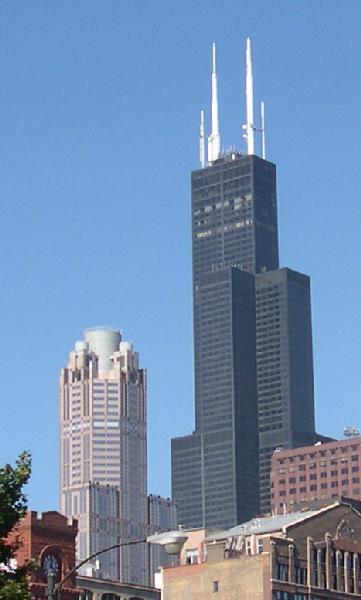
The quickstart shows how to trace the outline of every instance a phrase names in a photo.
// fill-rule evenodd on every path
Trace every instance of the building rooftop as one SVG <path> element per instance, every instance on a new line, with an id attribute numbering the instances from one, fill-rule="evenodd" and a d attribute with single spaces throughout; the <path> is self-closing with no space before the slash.
<path id="1" fill-rule="evenodd" d="M 314 510 L 300 511 L 283 515 L 277 515 L 264 517 L 254 518 L 244 523 L 227 530 L 222 531 L 213 535 L 206 537 L 207 541 L 220 540 L 235 536 L 265 533 L 270 533 L 282 530 L 283 528 L 301 521 L 322 511 L 322 507 L 321 509 Z"/>

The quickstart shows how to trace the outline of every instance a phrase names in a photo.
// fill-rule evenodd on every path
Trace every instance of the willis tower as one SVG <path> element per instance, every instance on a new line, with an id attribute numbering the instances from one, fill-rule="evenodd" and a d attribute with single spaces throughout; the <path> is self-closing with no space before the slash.
<path id="1" fill-rule="evenodd" d="M 200 127 L 200 169 L 193 171 L 191 180 L 192 206 L 193 294 L 195 377 L 195 430 L 192 435 L 172 439 L 172 493 L 177 502 L 179 522 L 186 527 L 211 527 L 228 528 L 270 509 L 269 471 L 272 452 L 278 447 L 288 448 L 314 443 L 313 365 L 309 277 L 279 266 L 276 182 L 276 166 L 265 159 L 264 104 L 261 105 L 262 158 L 255 154 L 255 130 L 253 112 L 253 86 L 250 38 L 246 48 L 246 95 L 247 121 L 244 125 L 247 153 L 221 152 L 218 113 L 218 98 L 215 44 L 212 49 L 212 76 L 211 131 L 207 141 L 207 161 L 203 110 Z"/>

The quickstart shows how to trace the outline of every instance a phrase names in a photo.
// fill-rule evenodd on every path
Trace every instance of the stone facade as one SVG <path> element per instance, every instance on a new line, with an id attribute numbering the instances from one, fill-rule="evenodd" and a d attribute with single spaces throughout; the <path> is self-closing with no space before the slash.
<path id="1" fill-rule="evenodd" d="M 215 597 L 220 600 L 344 600 L 361 597 L 361 515 L 351 503 L 337 502 L 320 509 L 278 516 L 255 519 L 226 531 L 214 534 L 204 539 L 207 560 L 200 564 L 189 564 L 163 569 L 163 600 L 204 600 Z"/>

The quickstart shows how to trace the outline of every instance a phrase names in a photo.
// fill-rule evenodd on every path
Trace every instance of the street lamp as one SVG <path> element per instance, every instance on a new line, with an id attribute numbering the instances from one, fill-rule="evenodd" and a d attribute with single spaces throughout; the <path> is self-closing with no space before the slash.
<path id="1" fill-rule="evenodd" d="M 76 566 L 66 573 L 59 583 L 55 583 L 55 574 L 49 571 L 47 578 L 47 590 L 46 592 L 47 600 L 58 600 L 59 593 L 63 585 L 81 566 L 104 553 L 117 548 L 143 543 L 148 543 L 157 544 L 163 546 L 168 555 L 178 555 L 180 552 L 188 536 L 186 536 L 184 532 L 181 528 L 177 531 L 171 531 L 155 534 L 143 539 L 133 540 L 116 544 L 99 551 L 89 556 L 85 559 L 79 562 Z"/>

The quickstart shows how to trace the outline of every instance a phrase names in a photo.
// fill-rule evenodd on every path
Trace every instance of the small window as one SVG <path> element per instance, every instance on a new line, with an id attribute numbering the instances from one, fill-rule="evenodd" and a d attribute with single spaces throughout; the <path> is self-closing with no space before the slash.
<path id="1" fill-rule="evenodd" d="M 198 562 L 198 549 L 187 549 L 186 552 L 186 563 L 189 564 L 197 564 Z"/>
<path id="2" fill-rule="evenodd" d="M 213 581 L 212 591 L 214 592 L 218 592 L 219 590 L 219 582 L 217 581 Z"/>
<path id="3" fill-rule="evenodd" d="M 257 538 L 257 554 L 259 554 L 263 553 L 263 538 Z"/>

